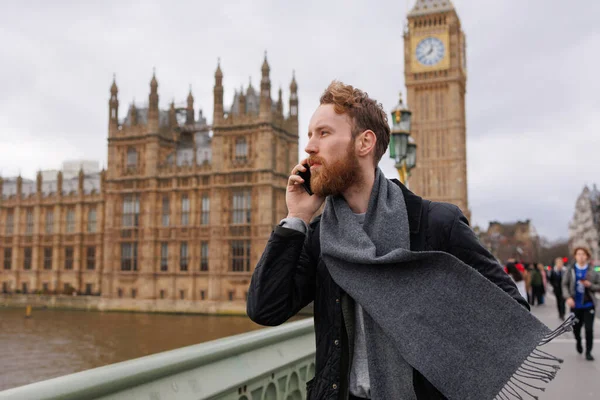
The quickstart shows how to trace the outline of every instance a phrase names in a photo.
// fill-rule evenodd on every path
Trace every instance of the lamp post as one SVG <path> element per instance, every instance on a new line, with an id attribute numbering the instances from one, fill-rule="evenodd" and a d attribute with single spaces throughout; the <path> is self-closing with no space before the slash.
<path id="1" fill-rule="evenodd" d="M 395 166 L 398 171 L 400 181 L 407 186 L 410 172 L 416 165 L 416 150 L 417 146 L 410 134 L 411 130 L 411 122 L 412 112 L 403 104 L 401 92 L 398 105 L 391 111 L 392 119 L 392 124 L 390 148 L 390 158 L 395 159 Z"/>

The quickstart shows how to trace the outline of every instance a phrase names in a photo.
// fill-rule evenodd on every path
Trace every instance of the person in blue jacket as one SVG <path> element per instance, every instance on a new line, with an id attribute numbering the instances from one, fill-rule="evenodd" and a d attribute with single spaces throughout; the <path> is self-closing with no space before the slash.
<path id="1" fill-rule="evenodd" d="M 585 326 L 586 342 L 586 359 L 590 361 L 595 360 L 591 353 L 594 339 L 593 331 L 596 303 L 594 293 L 600 291 L 600 274 L 596 272 L 590 262 L 591 256 L 589 249 L 579 246 L 574 249 L 574 253 L 575 262 L 567 271 L 564 276 L 563 283 L 563 292 L 567 295 L 566 304 L 576 316 L 577 321 L 573 328 L 573 330 L 576 340 L 576 351 L 582 355 L 583 351 L 581 333 L 582 326 Z"/>

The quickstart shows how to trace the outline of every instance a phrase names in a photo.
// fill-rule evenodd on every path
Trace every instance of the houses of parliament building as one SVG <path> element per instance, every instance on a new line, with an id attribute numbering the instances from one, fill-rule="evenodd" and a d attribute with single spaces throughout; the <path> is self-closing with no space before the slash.
<path id="1" fill-rule="evenodd" d="M 185 107 L 177 107 L 172 102 L 167 110 L 160 109 L 157 76 L 151 78 L 148 107 L 130 106 L 125 117 L 120 119 L 117 83 L 113 80 L 108 105 L 108 165 L 106 170 L 89 173 L 82 169 L 70 175 L 61 170 L 54 175 L 40 172 L 34 181 L 19 177 L 0 180 L 0 282 L 4 293 L 79 293 L 114 299 L 179 300 L 229 302 L 244 299 L 252 272 L 274 226 L 286 215 L 285 192 L 289 172 L 298 159 L 298 101 L 295 77 L 291 80 L 288 113 L 284 114 L 281 88 L 277 100 L 271 98 L 270 68 L 265 55 L 260 86 L 257 90 L 251 85 L 235 93 L 233 104 L 226 109 L 223 103 L 223 74 L 219 65 L 215 72 L 213 121 L 210 126 L 200 110 L 196 116 L 191 90 Z"/>
<path id="2" fill-rule="evenodd" d="M 275 102 L 271 97 L 270 68 L 265 55 L 259 88 L 248 87 L 235 93 L 233 103 L 225 109 L 223 102 L 223 74 L 219 64 L 214 77 L 214 114 L 210 126 L 200 110 L 196 115 L 191 91 L 185 107 L 177 107 L 172 102 L 167 110 L 159 109 L 158 81 L 154 75 L 151 80 L 148 107 L 142 108 L 131 105 L 124 119 L 119 117 L 118 85 L 113 81 L 108 106 L 108 168 L 92 173 L 82 170 L 49 174 L 39 173 L 36 180 L 25 180 L 20 177 L 0 180 L 0 280 L 3 292 L 42 292 L 95 294 L 114 302 L 132 299 L 150 301 L 170 300 L 180 304 L 187 302 L 210 312 L 207 304 L 243 304 L 253 269 L 262 253 L 272 229 L 287 213 L 285 194 L 288 173 L 298 160 L 298 101 L 296 80 L 292 77 L 289 102 L 285 114 L 281 90 Z M 466 42 L 457 13 L 450 0 L 418 0 L 408 14 L 404 35 L 404 70 L 408 101 L 413 114 L 412 135 L 417 144 L 417 164 L 410 181 L 412 191 L 431 200 L 455 203 L 468 216 L 466 156 Z"/>

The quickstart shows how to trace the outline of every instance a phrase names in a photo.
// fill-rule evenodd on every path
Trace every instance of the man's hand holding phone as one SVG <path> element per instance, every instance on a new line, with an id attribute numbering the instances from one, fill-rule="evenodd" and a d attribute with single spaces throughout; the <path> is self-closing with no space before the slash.
<path id="1" fill-rule="evenodd" d="M 293 169 L 289 178 L 286 193 L 286 202 L 288 209 L 288 217 L 296 217 L 304 220 L 308 224 L 316 212 L 324 202 L 325 198 L 315 194 L 311 195 L 310 182 L 310 169 L 306 159 L 297 164 Z"/>

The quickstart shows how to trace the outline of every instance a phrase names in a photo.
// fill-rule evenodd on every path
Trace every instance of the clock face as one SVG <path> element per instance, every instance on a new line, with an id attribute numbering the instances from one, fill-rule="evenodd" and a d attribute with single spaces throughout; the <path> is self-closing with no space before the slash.
<path id="1" fill-rule="evenodd" d="M 440 62 L 444 58 L 445 52 L 445 48 L 443 43 L 440 39 L 433 37 L 429 37 L 422 40 L 417 44 L 416 51 L 416 57 L 419 63 L 426 66 L 433 66 Z"/>

